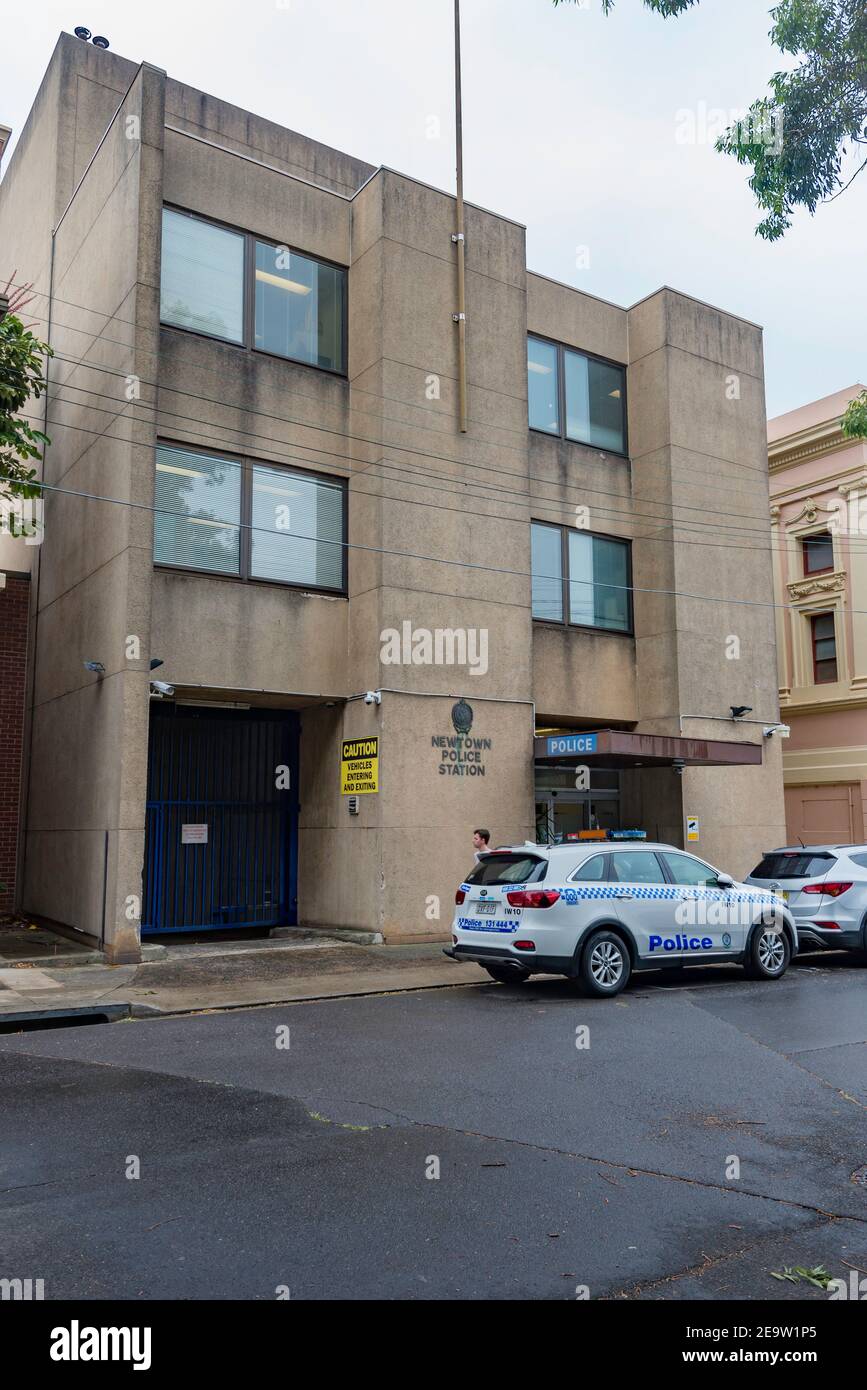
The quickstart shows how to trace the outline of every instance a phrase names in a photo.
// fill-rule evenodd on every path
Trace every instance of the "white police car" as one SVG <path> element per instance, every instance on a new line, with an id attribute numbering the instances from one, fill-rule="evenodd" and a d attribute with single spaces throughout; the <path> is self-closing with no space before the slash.
<path id="1" fill-rule="evenodd" d="M 692 855 L 666 844 L 634 843 L 589 842 L 547 846 L 531 843 L 486 852 L 457 891 L 452 943 L 445 953 L 455 959 L 477 961 L 496 981 L 519 982 L 534 973 L 556 973 L 581 981 L 588 992 L 599 996 L 616 995 L 626 986 L 632 972 L 728 961 L 741 963 L 752 978 L 771 980 L 782 976 L 799 945 L 793 917 L 780 897 L 767 890 L 738 882 Z"/>

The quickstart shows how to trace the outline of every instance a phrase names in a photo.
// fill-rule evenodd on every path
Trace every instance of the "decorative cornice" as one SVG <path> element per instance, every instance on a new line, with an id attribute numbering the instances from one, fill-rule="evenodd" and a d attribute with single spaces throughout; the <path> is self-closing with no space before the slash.
<path id="1" fill-rule="evenodd" d="M 850 480 L 838 483 L 837 489 L 840 494 L 845 497 L 853 491 L 867 495 L 867 471 L 865 473 Z"/>
<path id="2" fill-rule="evenodd" d="M 784 709 L 787 717 L 794 716 L 817 716 L 823 714 L 833 714 L 851 711 L 862 711 L 867 709 L 867 692 L 860 698 L 845 697 L 817 702 L 805 702 L 801 700 L 793 703 L 786 703 L 781 709 L 781 715 Z"/>
<path id="3" fill-rule="evenodd" d="M 839 571 L 831 574 L 815 576 L 792 582 L 787 585 L 788 594 L 792 601 L 804 600 L 818 594 L 832 594 L 844 591 L 846 587 L 846 571 Z"/>
<path id="4" fill-rule="evenodd" d="M 860 441 L 843 434 L 839 417 L 769 444 L 769 472 L 773 474 L 794 465 L 848 448 L 857 447 Z"/>

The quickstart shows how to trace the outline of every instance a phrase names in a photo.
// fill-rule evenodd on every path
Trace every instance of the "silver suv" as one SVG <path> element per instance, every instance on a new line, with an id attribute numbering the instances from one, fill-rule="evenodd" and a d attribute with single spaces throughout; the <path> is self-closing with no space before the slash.
<path id="1" fill-rule="evenodd" d="M 784 898 L 795 921 L 801 950 L 830 949 L 848 949 L 858 951 L 862 959 L 867 960 L 867 845 L 863 844 L 789 846 L 767 852 L 745 882 L 773 891 Z"/>

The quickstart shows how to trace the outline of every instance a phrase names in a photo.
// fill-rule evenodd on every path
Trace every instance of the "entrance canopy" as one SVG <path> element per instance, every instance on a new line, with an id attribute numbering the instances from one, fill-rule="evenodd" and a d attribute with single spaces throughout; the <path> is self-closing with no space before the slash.
<path id="1" fill-rule="evenodd" d="M 610 767 L 669 766 L 676 762 L 691 766 L 762 765 L 762 748 L 760 744 L 641 734 L 610 729 L 591 732 L 568 730 L 534 739 L 534 756 L 536 763 L 571 765 L 578 759 L 591 766 L 595 764 Z"/>

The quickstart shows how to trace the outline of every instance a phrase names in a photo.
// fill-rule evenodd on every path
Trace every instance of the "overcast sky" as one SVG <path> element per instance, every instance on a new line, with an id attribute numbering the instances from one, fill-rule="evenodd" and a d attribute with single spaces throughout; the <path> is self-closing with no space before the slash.
<path id="1" fill-rule="evenodd" d="M 813 219 L 802 213 L 783 241 L 769 246 L 753 234 L 758 217 L 743 168 L 713 150 L 715 113 L 737 113 L 765 90 L 768 74 L 785 64 L 767 40 L 770 0 L 702 0 L 695 10 L 673 21 L 649 14 L 637 0 L 618 0 L 614 15 L 603 18 L 600 0 L 554 9 L 551 0 L 463 0 L 465 197 L 526 224 L 529 268 L 627 306 L 665 283 L 758 323 L 765 329 L 768 413 L 772 416 L 867 378 L 867 336 L 864 329 L 867 174 Z M 0 121 L 20 132 L 59 32 L 83 24 L 108 38 L 115 52 L 165 68 L 172 76 L 371 162 L 385 164 L 451 191 L 454 183 L 452 40 L 452 0 L 193 0 L 131 4 L 6 0 Z"/>

